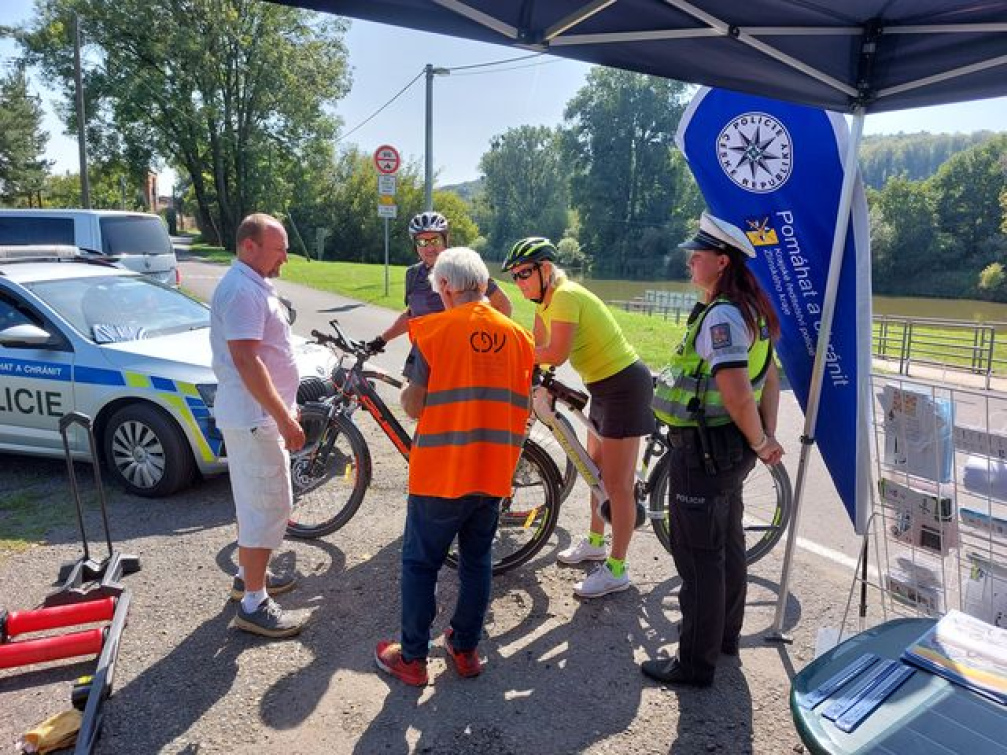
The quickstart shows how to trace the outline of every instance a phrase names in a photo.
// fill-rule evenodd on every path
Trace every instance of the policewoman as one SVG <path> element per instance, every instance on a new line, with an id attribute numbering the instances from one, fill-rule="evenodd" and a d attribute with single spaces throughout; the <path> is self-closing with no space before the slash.
<path id="1" fill-rule="evenodd" d="M 682 584 L 679 595 L 681 620 L 677 657 L 644 661 L 642 673 L 662 683 L 710 686 L 720 654 L 737 655 L 746 599 L 747 571 L 743 519 L 742 483 L 758 460 L 769 465 L 779 463 L 784 451 L 774 437 L 779 395 L 779 378 L 773 357 L 772 339 L 779 335 L 779 323 L 769 301 L 745 263 L 756 254 L 746 235 L 737 227 L 704 212 L 697 235 L 680 246 L 687 252 L 691 282 L 699 289 L 700 299 L 690 316 L 683 341 L 659 379 L 654 401 L 656 417 L 668 424 L 671 449 L 669 503 L 672 554 Z"/>

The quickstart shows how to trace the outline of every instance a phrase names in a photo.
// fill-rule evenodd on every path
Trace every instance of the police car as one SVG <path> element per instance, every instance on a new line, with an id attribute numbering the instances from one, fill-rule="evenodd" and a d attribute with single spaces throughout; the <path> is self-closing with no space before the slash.
<path id="1" fill-rule="evenodd" d="M 212 475 L 226 470 L 222 439 L 212 420 L 216 380 L 211 368 L 208 306 L 146 276 L 72 254 L 38 260 L 26 255 L 14 260 L 0 255 L 0 452 L 62 458 L 64 451 L 58 423 L 65 413 L 78 410 L 92 418 L 99 452 L 113 478 L 131 492 L 146 497 L 166 496 L 190 484 L 199 475 Z M 323 377 L 331 372 L 333 356 L 322 348 L 299 339 L 296 356 L 302 377 Z M 82 430 L 75 426 L 70 437 L 71 452 L 76 458 L 90 459 L 89 443 Z"/>

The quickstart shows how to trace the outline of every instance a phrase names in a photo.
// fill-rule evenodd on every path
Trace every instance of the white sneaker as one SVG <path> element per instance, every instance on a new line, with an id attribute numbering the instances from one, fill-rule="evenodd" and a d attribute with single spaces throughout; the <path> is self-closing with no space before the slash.
<path id="1" fill-rule="evenodd" d="M 607 557 L 607 550 L 605 545 L 597 546 L 592 545 L 587 538 L 583 538 L 574 545 L 562 551 L 557 554 L 557 561 L 563 564 L 570 565 L 574 565 L 579 564 L 585 561 L 604 561 Z"/>
<path id="2" fill-rule="evenodd" d="M 574 591 L 577 596 L 587 598 L 600 597 L 611 593 L 628 589 L 631 585 L 628 572 L 624 571 L 622 576 L 616 577 L 609 568 L 606 562 L 597 567 L 586 579 L 574 585 Z"/>

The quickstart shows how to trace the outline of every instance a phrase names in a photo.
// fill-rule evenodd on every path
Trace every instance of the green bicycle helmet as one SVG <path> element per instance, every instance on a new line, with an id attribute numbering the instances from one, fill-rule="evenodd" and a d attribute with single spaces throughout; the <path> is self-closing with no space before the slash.
<path id="1" fill-rule="evenodd" d="M 544 237 L 528 237 L 515 243 L 504 260 L 501 267 L 502 272 L 507 272 L 517 265 L 525 263 L 533 263 L 545 261 L 555 261 L 558 255 L 557 249 L 549 239 Z"/>

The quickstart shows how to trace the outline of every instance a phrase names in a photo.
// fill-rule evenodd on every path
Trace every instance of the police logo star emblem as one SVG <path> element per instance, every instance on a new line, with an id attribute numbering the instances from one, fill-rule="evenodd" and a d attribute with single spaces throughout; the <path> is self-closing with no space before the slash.
<path id="1" fill-rule="evenodd" d="M 715 349 L 729 348 L 732 344 L 731 333 L 729 325 L 725 324 L 718 324 L 710 327 L 710 332 L 712 347 Z"/>
<path id="2" fill-rule="evenodd" d="M 782 187 L 790 177 L 793 168 L 792 145 L 790 134 L 781 122 L 768 114 L 757 112 L 749 112 L 734 118 L 720 132 L 716 144 L 718 162 L 729 179 L 742 189 L 759 194 L 772 192 Z"/>

